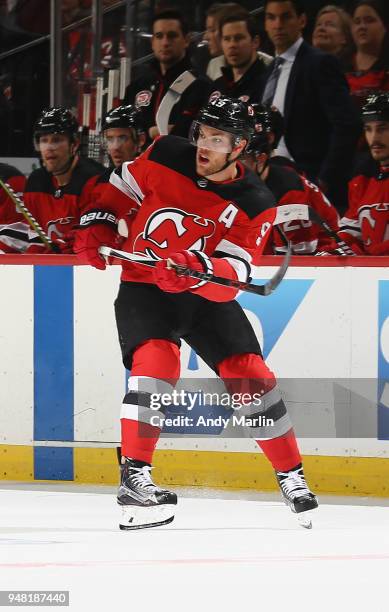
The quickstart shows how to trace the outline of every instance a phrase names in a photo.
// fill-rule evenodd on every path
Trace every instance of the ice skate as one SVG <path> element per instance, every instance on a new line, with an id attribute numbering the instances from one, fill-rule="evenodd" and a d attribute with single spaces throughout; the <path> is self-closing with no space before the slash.
<path id="1" fill-rule="evenodd" d="M 312 523 L 309 510 L 310 511 L 318 507 L 318 502 L 316 497 L 308 488 L 301 463 L 293 469 L 286 472 L 276 471 L 276 476 L 284 501 L 297 516 L 298 524 L 307 529 L 312 529 Z"/>
<path id="2" fill-rule="evenodd" d="M 120 466 L 121 480 L 116 501 L 121 506 L 122 514 L 119 525 L 121 530 L 130 530 L 154 527 L 167 524 L 173 521 L 177 497 L 175 493 L 160 488 L 153 483 L 150 474 L 151 466 L 147 463 L 127 458 L 121 458 L 124 463 Z"/>

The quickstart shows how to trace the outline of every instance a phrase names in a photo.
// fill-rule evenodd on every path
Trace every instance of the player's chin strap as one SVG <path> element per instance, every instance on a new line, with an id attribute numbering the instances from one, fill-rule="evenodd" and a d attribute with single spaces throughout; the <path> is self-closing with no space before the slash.
<path id="1" fill-rule="evenodd" d="M 223 166 L 214 172 L 211 173 L 206 176 L 209 177 L 213 175 L 223 171 L 235 162 L 237 162 L 239 159 L 244 153 L 245 149 L 243 149 L 239 155 L 235 158 L 234 159 L 230 159 L 230 155 L 234 152 L 232 150 L 228 155 L 227 153 L 226 161 Z"/>
<path id="2" fill-rule="evenodd" d="M 52 172 L 50 173 L 54 176 L 59 176 L 67 174 L 72 167 L 73 164 L 75 159 L 75 155 L 71 155 L 73 156 L 70 156 L 69 160 L 65 165 L 65 166 L 58 171 L 56 172 Z"/>
<path id="3" fill-rule="evenodd" d="M 209 273 L 201 272 L 176 264 L 168 259 L 169 267 L 174 268 L 178 275 L 188 276 L 211 283 L 234 288 L 243 291 L 265 296 L 270 295 L 278 286 L 284 277 L 288 268 L 291 255 L 291 244 L 288 243 L 287 251 L 282 263 L 272 278 L 267 281 L 264 285 L 259 285 L 252 283 L 235 280 L 217 276 Z M 129 253 L 105 246 L 99 247 L 99 253 L 107 258 L 111 257 L 151 267 L 156 267 L 157 261 L 153 259 Z"/>

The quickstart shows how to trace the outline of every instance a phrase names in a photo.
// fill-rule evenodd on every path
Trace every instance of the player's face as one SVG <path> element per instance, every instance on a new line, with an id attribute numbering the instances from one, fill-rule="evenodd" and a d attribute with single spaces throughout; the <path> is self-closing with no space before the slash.
<path id="1" fill-rule="evenodd" d="M 389 165 L 389 121 L 372 121 L 366 123 L 364 127 L 365 135 L 373 159 L 383 164 Z"/>
<path id="2" fill-rule="evenodd" d="M 105 145 L 115 167 L 121 166 L 124 162 L 133 160 L 139 154 L 139 146 L 133 129 L 127 128 L 111 128 L 105 131 L 104 136 Z"/>
<path id="3" fill-rule="evenodd" d="M 215 57 L 221 54 L 222 50 L 220 42 L 219 29 L 218 22 L 215 18 L 215 16 L 208 16 L 206 19 L 206 29 L 204 34 L 204 38 L 208 43 L 208 49 L 211 56 Z"/>
<path id="4" fill-rule="evenodd" d="M 70 143 L 69 136 L 62 134 L 48 134 L 40 136 L 38 146 L 45 168 L 51 173 L 57 173 L 69 163 L 71 157 L 75 152 L 75 145 Z"/>
<path id="5" fill-rule="evenodd" d="M 312 37 L 312 45 L 330 53 L 338 53 L 346 44 L 346 37 L 343 28 L 340 16 L 334 11 L 330 11 L 323 14 L 317 19 Z"/>
<path id="6" fill-rule="evenodd" d="M 305 14 L 298 16 L 292 3 L 288 1 L 275 1 L 267 5 L 265 13 L 265 29 L 269 37 L 273 43 L 278 54 L 282 53 L 295 43 L 301 35 L 306 23 L 306 18 Z"/>
<path id="7" fill-rule="evenodd" d="M 153 26 L 152 49 L 156 58 L 161 64 L 168 65 L 173 65 L 183 58 L 189 43 L 188 38 L 183 34 L 179 20 L 172 19 L 162 19 L 156 21 Z"/>
<path id="8" fill-rule="evenodd" d="M 226 163 L 227 159 L 237 158 L 244 145 L 233 148 L 233 139 L 232 135 L 224 131 L 201 124 L 197 141 L 196 164 L 196 170 L 198 175 L 208 177 L 222 171 Z M 217 177 L 220 181 L 225 179 Z"/>
<path id="9" fill-rule="evenodd" d="M 227 64 L 233 67 L 244 67 L 250 64 L 256 56 L 256 52 L 259 45 L 259 38 L 257 37 L 252 38 L 247 29 L 247 24 L 243 21 L 236 21 L 238 22 L 226 23 L 222 29 L 221 40 L 222 48 Z"/>
<path id="10" fill-rule="evenodd" d="M 361 5 L 354 11 L 352 26 L 352 34 L 355 44 L 358 49 L 380 49 L 385 35 L 386 30 L 384 25 L 377 12 L 371 7 L 367 5 Z"/>

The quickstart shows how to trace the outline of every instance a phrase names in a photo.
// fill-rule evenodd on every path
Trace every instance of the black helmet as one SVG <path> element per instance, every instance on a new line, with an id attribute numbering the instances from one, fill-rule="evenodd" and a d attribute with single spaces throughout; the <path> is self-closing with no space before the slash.
<path id="1" fill-rule="evenodd" d="M 144 133 L 145 129 L 143 122 L 143 117 L 142 112 L 132 105 L 123 105 L 110 110 L 106 114 L 102 123 L 102 131 L 112 128 L 134 128 L 137 134 Z"/>
<path id="2" fill-rule="evenodd" d="M 52 107 L 50 108 L 44 109 L 34 125 L 34 140 L 37 142 L 40 136 L 46 134 L 68 134 L 72 141 L 78 132 L 78 123 L 71 111 L 64 107 Z"/>
<path id="3" fill-rule="evenodd" d="M 230 133 L 239 138 L 250 139 L 254 132 L 254 111 L 252 106 L 238 99 L 234 99 L 226 97 L 217 97 L 206 104 L 199 112 L 197 119 L 197 124 L 204 124 Z"/>
<path id="4" fill-rule="evenodd" d="M 368 97 L 365 104 L 362 108 L 362 118 L 363 122 L 374 121 L 389 121 L 389 92 L 382 92 L 377 94 L 373 94 Z"/>
<path id="5" fill-rule="evenodd" d="M 269 153 L 277 147 L 284 133 L 284 121 L 280 112 L 273 106 L 259 104 L 254 106 L 255 114 L 255 129 L 253 137 L 252 137 L 246 150 L 249 153 Z M 274 140 L 270 143 L 269 135 L 271 132 L 274 136 Z"/>

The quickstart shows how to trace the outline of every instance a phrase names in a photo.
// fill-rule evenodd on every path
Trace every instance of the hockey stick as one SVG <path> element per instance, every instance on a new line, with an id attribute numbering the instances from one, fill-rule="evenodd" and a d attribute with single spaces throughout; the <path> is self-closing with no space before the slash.
<path id="1" fill-rule="evenodd" d="M 312 207 L 308 207 L 309 209 L 309 219 L 316 223 L 324 229 L 327 233 L 339 246 L 337 250 L 341 256 L 355 256 L 354 251 L 348 246 L 346 242 L 339 237 L 337 233 L 331 228 L 327 222 L 323 220 L 321 216 Z"/>
<path id="2" fill-rule="evenodd" d="M 289 204 L 287 205 L 282 205 L 277 207 L 277 214 L 273 225 L 278 225 L 291 220 L 300 220 L 311 221 L 324 229 L 327 233 L 339 246 L 337 250 L 341 256 L 355 256 L 355 254 L 345 241 L 343 241 L 333 229 L 329 225 L 317 212 L 314 208 L 306 204 Z"/>
<path id="3" fill-rule="evenodd" d="M 54 252 L 59 253 L 60 251 L 58 247 L 53 243 L 38 222 L 33 216 L 25 205 L 16 193 L 9 184 L 0 179 L 0 186 L 5 192 L 11 200 L 15 205 L 16 209 L 22 214 L 30 226 L 38 235 L 42 242 Z"/>
<path id="4" fill-rule="evenodd" d="M 276 289 L 284 277 L 288 268 L 291 255 L 291 246 L 289 242 L 287 251 L 283 261 L 274 276 L 263 285 L 258 285 L 251 283 L 220 277 L 207 273 L 196 271 L 183 266 L 178 265 L 170 261 L 170 267 L 175 269 L 178 275 L 188 276 L 215 284 L 229 287 L 263 296 L 268 296 Z M 157 261 L 153 259 L 132 254 L 105 246 L 99 247 L 99 253 L 106 257 L 112 257 L 151 267 L 155 267 Z"/>

